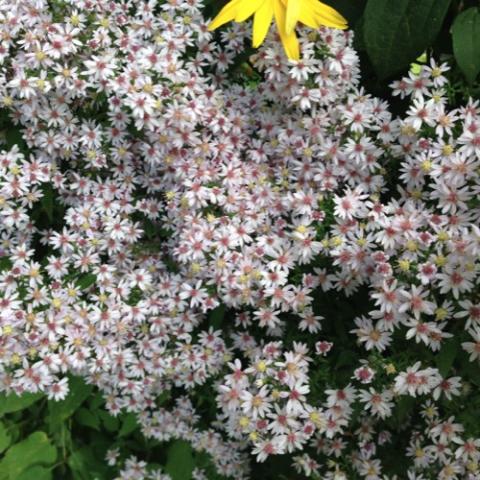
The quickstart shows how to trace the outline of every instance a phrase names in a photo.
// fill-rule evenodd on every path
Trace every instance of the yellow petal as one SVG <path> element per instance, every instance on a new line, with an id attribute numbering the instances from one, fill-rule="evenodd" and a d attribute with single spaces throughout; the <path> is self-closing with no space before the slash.
<path id="1" fill-rule="evenodd" d="M 298 0 L 287 0 L 286 13 L 286 18 L 285 29 L 287 34 L 291 34 L 293 31 L 299 19 L 301 11 L 301 2 Z"/>
<path id="2" fill-rule="evenodd" d="M 244 0 L 233 0 L 227 4 L 212 21 L 209 25 L 208 28 L 209 31 L 215 30 L 217 28 L 230 21 L 235 19 L 239 6 Z"/>
<path id="3" fill-rule="evenodd" d="M 316 29 L 318 28 L 318 23 L 315 15 L 314 12 L 313 12 L 309 10 L 305 10 L 300 12 L 299 21 L 303 24 L 311 28 Z"/>
<path id="4" fill-rule="evenodd" d="M 278 31 L 285 51 L 289 59 L 296 60 L 300 59 L 300 52 L 299 43 L 294 31 L 288 35 L 285 29 L 286 13 L 285 8 L 279 0 L 274 0 L 274 13 Z"/>
<path id="5" fill-rule="evenodd" d="M 301 12 L 313 12 L 313 14 L 317 23 L 317 27 L 324 25 L 330 27 L 342 29 L 347 28 L 347 21 L 341 14 L 331 7 L 317 0 L 301 0 L 304 5 L 302 5 Z"/>
<path id="6" fill-rule="evenodd" d="M 262 44 L 270 27 L 273 15 L 273 4 L 272 0 L 266 0 L 262 5 L 256 12 L 254 17 L 253 28 L 253 36 L 252 45 L 256 48 Z"/>
<path id="7" fill-rule="evenodd" d="M 235 22 L 242 22 L 249 18 L 253 13 L 257 11 L 266 0 L 243 0 L 237 11 L 235 18 Z"/>

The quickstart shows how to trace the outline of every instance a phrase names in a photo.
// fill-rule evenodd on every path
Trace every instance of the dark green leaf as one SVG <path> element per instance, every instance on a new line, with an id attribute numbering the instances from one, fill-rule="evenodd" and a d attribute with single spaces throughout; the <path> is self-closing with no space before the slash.
<path id="1" fill-rule="evenodd" d="M 119 420 L 115 417 L 111 416 L 108 412 L 100 410 L 98 413 L 106 430 L 110 432 L 115 432 L 118 430 L 119 426 Z"/>
<path id="2" fill-rule="evenodd" d="M 1 257 L 0 260 L 0 272 L 11 269 L 12 265 L 12 263 L 10 259 L 6 257 Z"/>
<path id="3" fill-rule="evenodd" d="M 106 473 L 108 468 L 104 462 L 96 458 L 92 447 L 83 447 L 72 452 L 68 460 L 68 465 L 75 474 L 74 479 L 89 480 L 102 479 L 106 478 Z"/>
<path id="4" fill-rule="evenodd" d="M 452 366 L 458 351 L 458 341 L 453 337 L 443 342 L 444 343 L 436 356 L 435 359 L 437 366 L 441 375 L 444 377 L 448 376 L 449 371 Z"/>
<path id="5" fill-rule="evenodd" d="M 385 78 L 406 68 L 433 43 L 440 30 L 451 0 L 368 0 L 364 15 L 363 31 L 365 46 L 376 71 L 380 77 Z"/>
<path id="6" fill-rule="evenodd" d="M 220 305 L 210 312 L 209 317 L 209 325 L 210 325 L 215 329 L 219 329 L 222 323 L 223 319 L 225 315 L 225 306 L 222 304 Z"/>
<path id="7" fill-rule="evenodd" d="M 5 133 L 6 144 L 8 149 L 9 149 L 15 145 L 18 145 L 21 151 L 27 151 L 27 146 L 23 138 L 20 127 L 15 126 L 11 126 L 13 127 L 7 129 Z"/>
<path id="8" fill-rule="evenodd" d="M 467 79 L 469 83 L 473 83 L 480 71 L 480 11 L 478 7 L 473 7 L 466 10 L 457 16 L 453 24 L 452 28 L 453 50 L 457 63 Z"/>
<path id="9" fill-rule="evenodd" d="M 43 191 L 43 196 L 41 199 L 41 204 L 44 211 L 47 215 L 49 220 L 51 221 L 53 220 L 54 210 L 54 194 L 53 190 L 50 186 L 49 188 L 44 188 Z"/>
<path id="10" fill-rule="evenodd" d="M 97 409 L 105 403 L 103 402 L 105 402 L 101 393 L 97 393 L 97 394 L 90 396 L 88 401 L 90 409 L 96 410 Z"/>
<path id="11" fill-rule="evenodd" d="M 190 480 L 192 472 L 195 466 L 190 445 L 186 442 L 178 440 L 174 442 L 169 448 L 167 454 L 167 462 L 165 468 L 166 472 L 171 476 L 173 480 Z"/>
<path id="12" fill-rule="evenodd" d="M 415 398 L 408 396 L 403 396 L 398 400 L 395 411 L 396 417 L 398 424 L 398 426 L 402 426 L 412 411 L 416 402 Z"/>
<path id="13" fill-rule="evenodd" d="M 82 407 L 75 414 L 75 420 L 80 424 L 92 428 L 96 430 L 100 430 L 100 419 L 96 413 Z"/>
<path id="14" fill-rule="evenodd" d="M 122 425 L 119 432 L 119 437 L 127 436 L 128 435 L 138 428 L 138 424 L 137 419 L 135 414 L 131 413 L 127 414 L 126 414 L 122 422 Z"/>

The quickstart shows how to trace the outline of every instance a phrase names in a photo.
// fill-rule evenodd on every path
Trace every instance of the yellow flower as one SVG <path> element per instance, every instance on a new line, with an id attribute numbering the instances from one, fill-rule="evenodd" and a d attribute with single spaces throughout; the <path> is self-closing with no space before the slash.
<path id="1" fill-rule="evenodd" d="M 252 46 L 259 47 L 264 41 L 274 16 L 276 22 L 279 35 L 288 58 L 295 60 L 300 58 L 299 42 L 294 31 L 298 21 L 312 28 L 317 28 L 323 25 L 330 27 L 342 29 L 347 28 L 346 20 L 335 10 L 317 0 L 232 0 L 225 6 L 210 24 L 208 28 L 211 31 L 230 21 L 242 22 L 254 15 Z"/>
<path id="2" fill-rule="evenodd" d="M 286 23 L 285 27 L 287 34 L 293 32 L 298 21 L 314 29 L 316 29 L 323 25 L 328 27 L 340 29 L 347 29 L 347 24 L 346 19 L 333 8 L 317 0 L 281 0 L 286 6 Z"/>

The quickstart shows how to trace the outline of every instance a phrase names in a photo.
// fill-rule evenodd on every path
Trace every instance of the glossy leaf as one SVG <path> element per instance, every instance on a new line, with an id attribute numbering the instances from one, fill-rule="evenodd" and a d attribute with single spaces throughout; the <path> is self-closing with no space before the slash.
<path id="1" fill-rule="evenodd" d="M 467 79 L 469 83 L 473 83 L 480 72 L 480 9 L 475 6 L 466 10 L 457 16 L 452 27 L 453 48 L 456 61 Z"/>
<path id="2" fill-rule="evenodd" d="M 364 13 L 363 32 L 365 46 L 368 54 L 378 75 L 384 78 L 401 71 L 407 67 L 433 43 L 441 28 L 451 0 L 369 0 Z"/>

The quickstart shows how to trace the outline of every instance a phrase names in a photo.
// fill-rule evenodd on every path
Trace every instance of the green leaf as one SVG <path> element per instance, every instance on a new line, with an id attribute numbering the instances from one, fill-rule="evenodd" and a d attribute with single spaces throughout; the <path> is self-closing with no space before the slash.
<path id="1" fill-rule="evenodd" d="M 9 270 L 11 269 L 13 264 L 12 264 L 11 260 L 7 257 L 0 257 L 0 272 L 4 271 L 5 270 Z"/>
<path id="2" fill-rule="evenodd" d="M 471 7 L 458 15 L 455 20 L 452 27 L 453 51 L 457 62 L 469 83 L 473 83 L 480 72 L 480 10 L 476 7 Z"/>
<path id="3" fill-rule="evenodd" d="M 43 196 L 41 199 L 41 204 L 43 209 L 47 215 L 50 222 L 51 221 L 53 220 L 54 210 L 54 193 L 52 188 L 50 187 L 44 187 L 43 190 Z"/>
<path id="4" fill-rule="evenodd" d="M 190 480 L 192 472 L 195 466 L 194 460 L 192 454 L 192 450 L 190 446 L 187 442 L 178 440 L 174 442 L 169 448 L 167 452 L 167 462 L 165 468 L 166 472 L 171 476 L 173 480 Z"/>
<path id="5" fill-rule="evenodd" d="M 225 305 L 221 304 L 220 305 L 211 311 L 209 315 L 209 325 L 213 327 L 214 329 L 218 329 L 220 328 L 224 318 L 225 314 Z"/>
<path id="6" fill-rule="evenodd" d="M 30 436 L 21 442 L 14 445 L 8 449 L 3 459 L 0 463 L 0 478 L 11 480 L 18 480 L 21 474 L 27 470 L 32 466 L 39 464 L 44 465 L 51 465 L 55 462 L 57 455 L 55 447 L 51 444 L 49 439 L 45 433 L 40 431 L 31 434 Z"/>
<path id="7" fill-rule="evenodd" d="M 0 453 L 2 452 L 10 445 L 11 441 L 11 437 L 4 425 L 3 423 L 0 423 Z"/>
<path id="8" fill-rule="evenodd" d="M 91 410 L 95 410 L 102 406 L 105 402 L 105 401 L 101 393 L 97 393 L 97 394 L 90 396 L 89 401 L 88 399 L 89 407 Z"/>
<path id="9" fill-rule="evenodd" d="M 364 14 L 363 33 L 366 50 L 377 73 L 381 78 L 385 78 L 406 68 L 433 43 L 441 28 L 451 0 L 368 0 Z"/>
<path id="10" fill-rule="evenodd" d="M 106 430 L 110 432 L 115 432 L 118 430 L 119 426 L 119 420 L 115 417 L 114 417 L 107 412 L 102 410 L 101 409 L 98 413 Z"/>
<path id="11" fill-rule="evenodd" d="M 0 416 L 3 416 L 5 414 L 14 412 L 25 409 L 41 398 L 42 398 L 43 394 L 39 393 L 34 394 L 30 393 L 25 393 L 19 396 L 13 393 L 7 396 L 4 394 L 0 394 Z"/>
<path id="12" fill-rule="evenodd" d="M 480 387 L 480 370 L 479 366 L 477 362 L 470 362 L 467 354 L 462 350 L 459 355 L 458 358 L 460 365 L 459 369 L 462 373 L 463 380 L 467 382 L 471 382 L 478 387 Z"/>
<path id="13" fill-rule="evenodd" d="M 52 480 L 52 476 L 51 469 L 46 468 L 41 466 L 35 466 L 30 468 L 22 473 L 16 480 Z"/>
<path id="14" fill-rule="evenodd" d="M 68 396 L 63 400 L 57 402 L 53 400 L 49 401 L 48 407 L 49 411 L 49 422 L 51 430 L 57 430 L 62 424 L 66 420 L 75 413 L 75 412 L 87 398 L 91 394 L 93 387 L 87 384 L 79 377 L 69 377 L 69 388 L 70 390 Z"/>
<path id="15" fill-rule="evenodd" d="M 102 479 L 106 478 L 106 473 L 108 469 L 105 463 L 96 458 L 93 447 L 82 447 L 82 448 L 72 451 L 68 459 L 68 465 L 75 474 L 74 479 L 89 480 Z"/>
<path id="16" fill-rule="evenodd" d="M 96 430 L 100 430 L 100 420 L 96 413 L 82 407 L 75 414 L 75 419 L 79 424 Z"/>
<path id="17" fill-rule="evenodd" d="M 8 149 L 9 149 L 15 145 L 18 145 L 21 151 L 27 151 L 27 146 L 22 134 L 22 129 L 17 126 L 12 126 L 6 130 L 5 135 L 6 144 Z"/>
<path id="18" fill-rule="evenodd" d="M 82 289 L 86 289 L 95 283 L 97 278 L 95 274 L 89 273 L 88 273 L 83 275 L 77 280 L 77 286 Z"/>
<path id="19" fill-rule="evenodd" d="M 436 356 L 435 359 L 436 364 L 442 377 L 447 377 L 450 370 L 452 366 L 456 356 L 458 352 L 458 341 L 453 337 L 444 342 L 440 350 Z"/>
<path id="20" fill-rule="evenodd" d="M 132 413 L 128 413 L 125 417 L 122 423 L 122 425 L 119 432 L 119 437 L 127 436 L 128 435 L 137 429 L 139 425 L 138 424 L 136 415 Z"/>
<path id="21" fill-rule="evenodd" d="M 416 399 L 412 397 L 408 396 L 401 396 L 397 402 L 396 409 L 395 414 L 396 412 L 396 417 L 399 427 L 402 426 L 414 408 Z"/>

